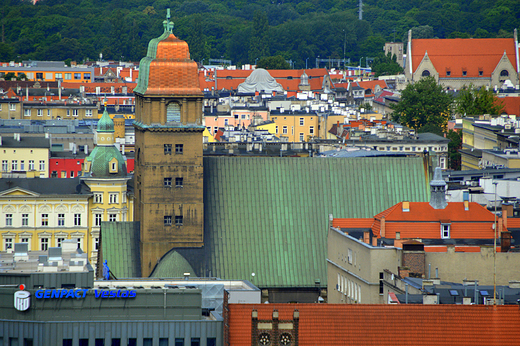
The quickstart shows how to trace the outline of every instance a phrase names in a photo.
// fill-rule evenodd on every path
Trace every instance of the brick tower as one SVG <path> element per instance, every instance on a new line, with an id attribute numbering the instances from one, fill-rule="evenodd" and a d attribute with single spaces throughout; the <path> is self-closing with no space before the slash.
<path id="1" fill-rule="evenodd" d="M 159 37 L 150 41 L 147 54 L 140 62 L 138 84 L 134 90 L 136 103 L 135 114 L 135 168 L 134 172 L 136 201 L 134 221 L 140 221 L 142 277 L 148 276 L 158 261 L 166 252 L 175 247 L 203 247 L 203 159 L 202 136 L 204 129 L 202 122 L 202 105 L 203 95 L 199 87 L 197 63 L 191 60 L 187 43 L 175 37 L 172 32 L 169 9 L 164 24 L 165 32 Z"/>

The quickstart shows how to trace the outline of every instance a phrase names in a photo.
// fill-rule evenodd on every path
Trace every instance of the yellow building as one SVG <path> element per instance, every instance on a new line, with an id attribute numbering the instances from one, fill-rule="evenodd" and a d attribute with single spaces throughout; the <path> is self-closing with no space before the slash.
<path id="1" fill-rule="evenodd" d="M 96 119 L 98 112 L 96 104 L 83 104 L 60 102 L 48 102 L 44 103 L 38 102 L 23 102 L 23 106 L 22 119 L 35 120 L 52 120 L 56 119 L 77 120 L 87 120 Z"/>
<path id="2" fill-rule="evenodd" d="M 23 137 L 17 132 L 8 137 L 4 136 L 0 137 L 0 159 L 1 169 L 0 176 L 3 177 L 13 176 L 13 174 L 23 174 L 23 176 L 39 177 L 44 178 L 49 176 L 50 139 L 41 137 L 31 137 L 27 136 Z"/>
<path id="3" fill-rule="evenodd" d="M 88 201 L 91 196 L 85 186 L 81 186 L 78 179 L 1 178 L 0 183 L 0 205 L 1 209 L 0 224 L 0 231 L 2 239 L 1 251 L 12 251 L 15 243 L 23 242 L 29 244 L 29 250 L 36 251 L 44 251 L 51 247 L 59 247 L 64 239 L 76 239 L 80 248 L 85 249 L 89 247 L 86 241 L 88 236 Z"/>
<path id="4" fill-rule="evenodd" d="M 96 139 L 97 145 L 89 156 L 85 159 L 82 180 L 89 188 L 93 198 L 89 199 L 88 218 L 90 227 L 89 232 L 89 242 L 87 246 L 91 249 L 89 259 L 93 264 L 97 263 L 97 253 L 101 222 L 106 221 L 110 222 L 133 221 L 133 194 L 128 194 L 128 181 L 132 178 L 127 174 L 126 161 L 114 144 L 115 139 L 114 123 L 106 110 L 97 125 Z"/>
<path id="5" fill-rule="evenodd" d="M 282 112 L 278 111 L 271 111 L 270 119 L 275 123 L 275 129 L 274 134 L 281 138 L 285 137 L 290 142 L 306 142 L 313 138 L 320 138 L 325 139 L 336 138 L 329 134 L 328 132 L 331 127 L 338 122 L 343 123 L 344 119 L 344 115 L 336 115 L 320 116 L 315 113 L 310 112 L 286 111 Z"/>
<path id="6" fill-rule="evenodd" d="M 21 119 L 22 109 L 22 105 L 18 98 L 8 98 L 6 99 L 0 99 L 0 119 Z"/>
<path id="7" fill-rule="evenodd" d="M 0 79 L 10 73 L 14 73 L 17 77 L 32 81 L 60 81 L 71 82 L 92 83 L 94 76 L 94 68 L 90 67 L 67 67 L 64 63 L 56 62 L 43 62 L 33 61 L 31 66 L 19 66 L 19 64 L 10 65 L 8 64 L 0 64 Z"/>

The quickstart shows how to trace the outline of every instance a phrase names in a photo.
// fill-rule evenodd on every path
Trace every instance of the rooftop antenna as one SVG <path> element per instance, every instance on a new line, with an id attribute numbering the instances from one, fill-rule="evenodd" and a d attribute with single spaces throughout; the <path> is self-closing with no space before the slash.
<path id="1" fill-rule="evenodd" d="M 358 9 L 359 15 L 359 20 L 362 20 L 363 18 L 363 14 L 362 16 L 363 11 L 362 9 L 363 5 L 362 0 L 359 0 L 359 11 Z"/>

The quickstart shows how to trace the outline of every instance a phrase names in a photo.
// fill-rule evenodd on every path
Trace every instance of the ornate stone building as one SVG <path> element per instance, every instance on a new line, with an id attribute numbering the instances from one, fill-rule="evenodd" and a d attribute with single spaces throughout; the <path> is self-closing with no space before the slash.
<path id="1" fill-rule="evenodd" d="M 519 85 L 520 62 L 517 32 L 515 28 L 514 38 L 456 39 L 413 39 L 410 30 L 408 36 L 408 41 L 405 74 L 408 81 L 413 82 L 427 76 L 432 76 L 441 84 L 450 89 L 459 89 L 463 86 L 472 84 L 477 87 L 485 87 L 493 89 L 501 88 L 505 85 L 514 86 Z"/>
<path id="2" fill-rule="evenodd" d="M 173 26 L 168 17 L 164 24 L 164 32 L 160 37 L 150 41 L 147 56 L 141 60 L 138 84 L 134 91 L 136 100 L 135 121 L 135 169 L 134 173 L 136 205 L 134 220 L 140 222 L 140 243 L 142 270 L 142 276 L 148 276 L 159 259 L 173 247 L 202 247 L 204 243 L 203 234 L 203 159 L 202 135 L 205 128 L 202 123 L 203 96 L 199 85 L 197 65 L 190 57 L 187 43 L 175 37 L 172 32 Z"/>

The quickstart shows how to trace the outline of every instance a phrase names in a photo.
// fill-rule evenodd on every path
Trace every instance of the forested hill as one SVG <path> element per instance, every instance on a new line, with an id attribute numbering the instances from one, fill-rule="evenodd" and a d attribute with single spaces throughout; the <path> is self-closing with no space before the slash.
<path id="1" fill-rule="evenodd" d="M 68 58 L 80 62 L 86 59 L 97 59 L 102 52 L 104 59 L 120 59 L 138 61 L 145 53 L 149 40 L 163 33 L 162 23 L 165 18 L 167 8 L 171 8 L 175 35 L 189 43 L 192 58 L 198 61 L 219 58 L 231 59 L 234 64 L 254 63 L 261 56 L 278 55 L 294 61 L 297 68 L 304 67 L 307 57 L 310 67 L 316 58 L 350 58 L 356 66 L 361 58 L 380 56 L 385 41 L 404 41 L 408 30 L 415 27 L 416 37 L 512 37 L 514 28 L 520 27 L 520 0 L 363 0 L 363 20 L 358 19 L 358 0 L 238 0 L 234 1 L 208 0 L 159 0 L 155 1 L 135 0 L 40 0 L 35 5 L 17 0 L 1 0 L 2 30 L 0 48 L 0 61 L 19 60 L 64 60 Z"/>

